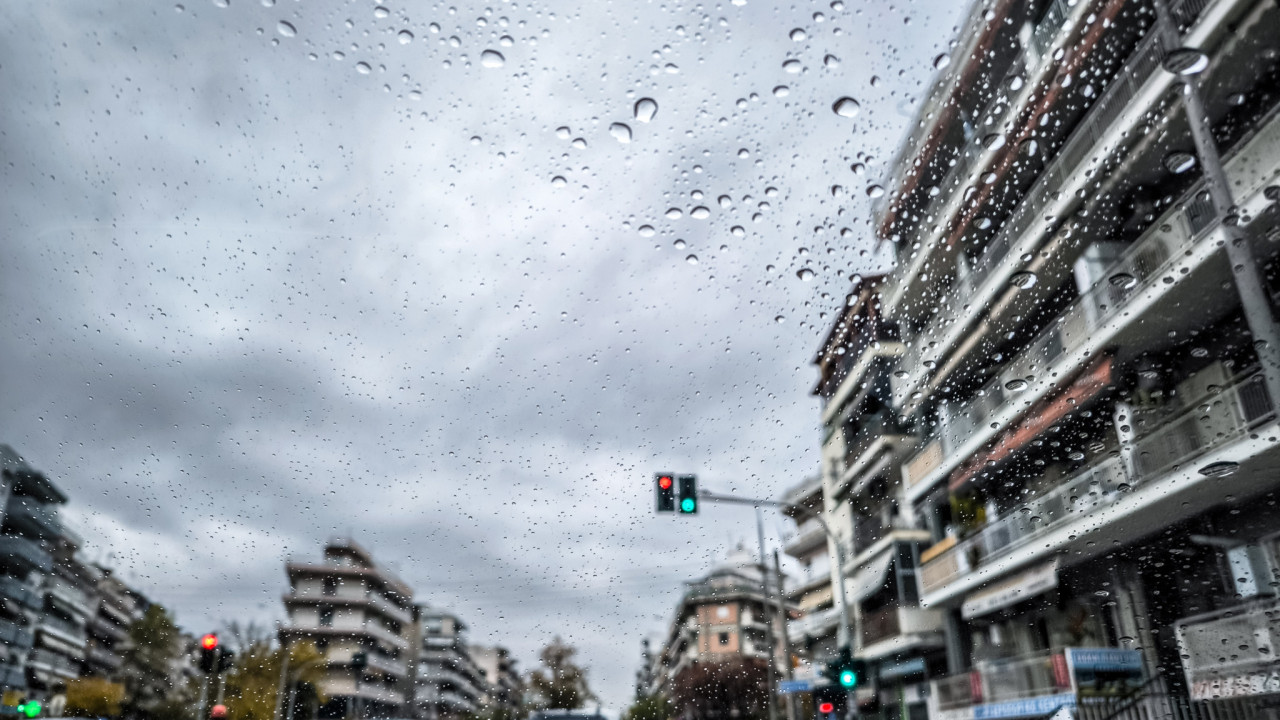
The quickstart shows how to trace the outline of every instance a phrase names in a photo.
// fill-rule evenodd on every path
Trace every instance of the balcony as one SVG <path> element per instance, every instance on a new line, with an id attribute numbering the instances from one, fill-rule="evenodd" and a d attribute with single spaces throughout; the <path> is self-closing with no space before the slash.
<path id="1" fill-rule="evenodd" d="M 67 679 L 73 679 L 80 677 L 80 669 L 79 664 L 66 657 L 45 649 L 36 649 L 31 652 L 27 660 L 28 667 Z"/>
<path id="2" fill-rule="evenodd" d="M 73 586 L 65 580 L 60 578 L 54 578 L 47 587 L 47 593 L 55 599 L 78 615 L 87 616 L 93 612 L 95 603 L 88 593 Z"/>
<path id="3" fill-rule="evenodd" d="M 1098 533 L 1119 521 L 1115 516 L 1103 517 L 1099 514 L 1131 496 L 1134 504 L 1142 501 L 1147 487 L 1170 470 L 1187 467 L 1194 459 L 1249 437 L 1253 430 L 1276 416 L 1275 406 L 1266 393 L 1262 376 L 1247 372 L 1226 387 L 1186 403 L 1185 409 L 1167 418 L 1134 442 L 1132 469 L 1123 457 L 1113 457 L 1081 470 L 1054 489 L 980 528 L 976 533 L 932 557 L 920 567 L 921 604 L 930 605 L 960 592 L 952 585 L 963 577 L 972 582 L 980 582 L 973 574 L 984 567 L 993 566 L 1017 550 L 1034 544 L 1036 556 L 1048 554 L 1059 548 L 1045 538 L 1066 528 L 1076 528 L 1067 535 L 1071 540 Z M 1205 481 L 1205 474 L 1196 474 L 1191 482 Z M 1166 517 L 1163 522 L 1173 522 L 1176 518 Z M 1154 489 L 1150 497 L 1160 496 Z"/>
<path id="4" fill-rule="evenodd" d="M 804 641 L 806 637 L 811 639 L 827 637 L 835 635 L 839 620 L 839 610 L 838 606 L 812 612 L 797 620 L 790 620 L 787 624 L 787 633 L 791 641 L 798 643 Z"/>
<path id="5" fill-rule="evenodd" d="M 90 618 L 87 626 L 90 632 L 99 637 L 102 637 L 114 643 L 124 641 L 128 636 L 128 629 L 119 625 L 102 614 L 98 614 Z"/>
<path id="6" fill-rule="evenodd" d="M 33 635 L 30 628 L 20 625 L 8 620 L 0 619 L 0 642 L 11 648 L 30 648 L 33 644 Z"/>
<path id="7" fill-rule="evenodd" d="M 0 576 L 0 597 L 6 598 L 25 608 L 39 610 L 43 605 L 43 595 L 34 588 L 18 578 L 11 576 Z"/>
<path id="8" fill-rule="evenodd" d="M 37 620 L 35 626 L 38 631 L 48 634 L 76 647 L 83 648 L 87 642 L 87 638 L 84 627 L 54 616 L 46 614 Z"/>
<path id="9" fill-rule="evenodd" d="M 384 655 L 376 653 L 367 653 L 367 665 L 370 670 L 398 677 L 404 677 L 407 673 L 407 666 L 403 661 Z"/>
<path id="10" fill-rule="evenodd" d="M 942 645 L 942 616 L 940 611 L 894 605 L 889 605 L 869 613 L 864 613 L 861 618 L 860 645 L 857 652 L 860 657 L 877 659 L 901 652 L 920 645 Z"/>
<path id="11" fill-rule="evenodd" d="M 1078 698 L 1124 695 L 1141 685 L 1143 674 L 1141 655 L 1138 651 L 1107 648 L 1065 648 L 1046 651 L 1004 659 L 977 663 L 970 672 L 935 680 L 930 699 L 930 717 L 948 720 L 965 720 L 973 718 L 1047 717 L 1062 707 L 1075 708 Z"/>
<path id="12" fill-rule="evenodd" d="M 818 520 L 810 519 L 803 522 L 797 527 L 796 532 L 788 537 L 784 545 L 784 552 L 791 557 L 803 557 L 821 548 L 825 550 L 826 546 L 826 534 Z"/>
<path id="13" fill-rule="evenodd" d="M 6 510 L 6 522 L 27 535 L 42 539 L 53 539 L 62 533 L 62 525 L 57 516 L 56 506 L 43 503 L 32 498 L 15 495 L 10 497 Z"/>
<path id="14" fill-rule="evenodd" d="M 41 546 L 38 542 L 22 536 L 5 534 L 0 536 L 0 566 L 20 574 L 24 574 L 33 570 L 48 573 L 52 568 L 52 558 Z"/>
<path id="15" fill-rule="evenodd" d="M 900 365 L 908 374 L 905 380 L 894 385 L 894 399 L 907 415 L 914 411 L 925 395 L 919 392 L 931 375 L 926 362 L 942 368 L 951 350 L 970 334 L 971 325 L 1008 286 L 1011 275 L 1023 269 L 1023 263 L 1012 260 L 1035 252 L 1053 226 L 1044 219 L 1064 217 L 1079 200 L 1078 192 L 1097 182 L 1096 170 L 1105 159 L 1123 150 L 1140 135 L 1128 132 L 1177 80 L 1159 67 L 1165 51 L 1157 33 L 1150 31 L 1117 75 L 1107 85 L 1101 97 L 1071 131 L 1071 135 L 982 252 L 965 279 L 938 293 L 936 306 L 955 309 L 952 317 L 936 317 L 911 343 Z M 1175 15 L 1190 17 L 1206 3 L 1199 0 L 1184 0 L 1171 3 Z M 1198 28 L 1186 37 L 1188 46 L 1198 46 L 1208 31 Z"/>
<path id="16" fill-rule="evenodd" d="M 365 622 L 363 628 L 366 633 L 394 647 L 401 649 L 406 649 L 408 645 L 408 639 L 402 635 L 398 634 L 378 623 L 374 622 Z"/>
<path id="17" fill-rule="evenodd" d="M 1192 700 L 1204 700 L 1270 693 L 1280 680 L 1280 670 L 1276 664 L 1276 652 L 1280 650 L 1280 600 L 1269 598 L 1180 620 L 1175 627 Z"/>
<path id="18" fill-rule="evenodd" d="M 820 476 L 815 475 L 806 479 L 800 483 L 787 489 L 782 496 L 779 501 L 784 507 L 784 511 L 789 514 L 793 512 L 790 508 L 805 509 L 811 502 L 816 506 L 821 505 L 822 482 Z"/>

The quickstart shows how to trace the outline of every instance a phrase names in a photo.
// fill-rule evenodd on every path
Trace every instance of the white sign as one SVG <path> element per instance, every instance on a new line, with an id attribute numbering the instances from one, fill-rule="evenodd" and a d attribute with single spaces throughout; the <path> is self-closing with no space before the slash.
<path id="1" fill-rule="evenodd" d="M 1190 693 L 1192 700 L 1208 700 L 1234 698 L 1275 693 L 1280 693 L 1280 668 L 1246 675 L 1193 681 Z"/>

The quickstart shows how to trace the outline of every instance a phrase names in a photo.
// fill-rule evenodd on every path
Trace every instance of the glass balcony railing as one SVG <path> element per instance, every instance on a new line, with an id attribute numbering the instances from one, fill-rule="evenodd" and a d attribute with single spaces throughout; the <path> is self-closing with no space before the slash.
<path id="1" fill-rule="evenodd" d="M 1267 394 L 1261 374 L 1247 373 L 1228 387 L 1188 403 L 1184 411 L 1173 416 L 1136 441 L 1132 453 L 1137 474 L 1132 473 L 1121 457 L 1110 458 L 1082 470 L 1043 496 L 1005 514 L 920 567 L 921 593 L 934 593 L 960 577 L 1054 529 L 1089 516 L 1172 468 L 1247 435 L 1259 424 L 1276 416 L 1274 404 Z"/>

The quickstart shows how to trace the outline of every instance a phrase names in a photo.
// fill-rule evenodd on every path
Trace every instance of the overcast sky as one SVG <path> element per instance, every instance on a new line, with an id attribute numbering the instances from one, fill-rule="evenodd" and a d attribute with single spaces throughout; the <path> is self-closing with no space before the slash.
<path id="1" fill-rule="evenodd" d="M 231 619 L 281 619 L 285 556 L 317 557 L 327 537 L 351 534 L 414 586 L 419 600 L 460 613 L 476 641 L 508 644 L 527 670 L 554 634 L 575 642 L 607 707 L 627 706 L 642 640 L 663 630 L 684 581 L 702 574 L 736 542 L 756 540 L 751 509 L 706 506 L 697 518 L 654 517 L 650 483 L 654 470 L 698 472 L 704 488 L 772 497 L 817 469 L 819 436 L 812 356 L 853 275 L 885 266 L 869 238 L 867 186 L 878 180 L 954 31 L 965 2 L 598 2 L 385 3 L 273 0 L 109 0 L 0 6 L 0 329 L 0 436 L 71 495 L 65 514 L 85 537 L 88 556 L 111 563 L 196 633 Z M 852 119 L 831 111 L 845 95 L 862 105 Z M 649 122 L 636 119 L 637 101 L 657 102 Z M 769 513 L 765 529 L 775 538 L 787 524 Z"/>

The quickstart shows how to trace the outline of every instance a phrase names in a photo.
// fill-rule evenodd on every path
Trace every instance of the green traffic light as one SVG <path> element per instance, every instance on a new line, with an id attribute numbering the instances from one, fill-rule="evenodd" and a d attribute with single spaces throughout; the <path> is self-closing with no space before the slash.
<path id="1" fill-rule="evenodd" d="M 839 676 L 839 681 L 841 685 L 847 688 L 853 688 L 857 683 L 857 674 L 851 670 L 843 670 Z"/>
<path id="2" fill-rule="evenodd" d="M 32 701 L 19 706 L 19 711 L 29 718 L 34 718 L 38 716 L 41 711 L 41 706 L 39 702 Z"/>
<path id="3" fill-rule="evenodd" d="M 681 511 L 685 513 L 692 513 L 696 508 L 696 501 L 691 498 L 684 498 L 681 502 Z"/>

